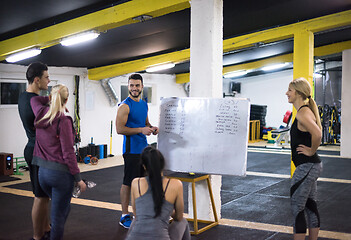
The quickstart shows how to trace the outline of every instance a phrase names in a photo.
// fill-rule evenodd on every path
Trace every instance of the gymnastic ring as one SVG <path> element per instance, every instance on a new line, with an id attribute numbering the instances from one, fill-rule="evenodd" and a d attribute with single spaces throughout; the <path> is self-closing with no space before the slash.
<path id="1" fill-rule="evenodd" d="M 97 165 L 98 163 L 98 158 L 97 157 L 93 157 L 90 159 L 90 163 L 93 165 Z"/>

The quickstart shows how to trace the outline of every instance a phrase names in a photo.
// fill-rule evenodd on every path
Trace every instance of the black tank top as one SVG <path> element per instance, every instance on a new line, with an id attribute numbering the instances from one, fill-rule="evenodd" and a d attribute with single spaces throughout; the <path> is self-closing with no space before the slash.
<path id="1" fill-rule="evenodd" d="M 310 162 L 311 163 L 320 163 L 321 161 L 319 157 L 316 152 L 313 156 L 307 156 L 303 154 L 298 154 L 296 150 L 299 144 L 306 145 L 304 146 L 311 147 L 311 134 L 308 132 L 300 131 L 298 128 L 298 121 L 295 117 L 295 119 L 290 130 L 291 142 L 292 160 L 295 166 L 296 167 L 301 164 Z M 302 108 L 305 107 L 309 107 L 306 105 L 304 105 L 300 107 L 298 111 Z"/>

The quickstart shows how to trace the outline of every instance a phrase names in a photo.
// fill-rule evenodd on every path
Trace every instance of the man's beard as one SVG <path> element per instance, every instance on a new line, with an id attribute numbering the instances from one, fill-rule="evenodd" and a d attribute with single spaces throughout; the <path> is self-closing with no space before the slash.
<path id="1" fill-rule="evenodd" d="M 129 91 L 129 93 L 131 96 L 136 98 L 140 96 L 141 92 L 140 90 L 137 95 L 138 96 L 133 95 L 132 91 Z"/>

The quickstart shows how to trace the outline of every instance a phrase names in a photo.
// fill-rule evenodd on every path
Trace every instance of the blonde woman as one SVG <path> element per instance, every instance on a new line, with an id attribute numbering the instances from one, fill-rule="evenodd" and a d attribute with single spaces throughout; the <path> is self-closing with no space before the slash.
<path id="1" fill-rule="evenodd" d="M 322 170 L 322 164 L 320 159 L 316 152 L 320 144 L 322 135 L 321 127 L 321 123 L 317 106 L 311 95 L 311 87 L 307 80 L 303 78 L 299 78 L 290 82 L 288 90 L 286 94 L 288 98 L 288 102 L 293 104 L 297 111 L 296 117 L 290 131 L 291 137 L 291 142 L 292 160 L 296 168 L 291 181 L 291 187 L 290 191 L 292 211 L 294 218 L 294 239 L 305 239 L 306 232 L 306 228 L 309 227 L 309 239 L 317 239 L 320 226 L 320 219 L 317 207 L 316 199 L 317 187 L 317 180 Z M 307 216 L 307 221 L 306 223 L 305 213 Z"/>
<path id="2" fill-rule="evenodd" d="M 33 156 L 33 164 L 40 166 L 39 171 L 39 182 L 41 187 L 48 195 L 51 199 L 51 230 L 50 239 L 63 239 L 64 225 L 70 210 L 70 204 L 72 191 L 74 186 L 74 182 L 77 182 L 82 191 L 85 191 L 86 187 L 80 176 L 80 171 L 78 167 L 74 150 L 74 132 L 72 118 L 65 115 L 67 99 L 69 94 L 66 86 L 60 84 L 53 87 L 49 97 L 36 96 L 31 99 L 31 105 L 35 116 L 36 138 L 35 146 Z"/>

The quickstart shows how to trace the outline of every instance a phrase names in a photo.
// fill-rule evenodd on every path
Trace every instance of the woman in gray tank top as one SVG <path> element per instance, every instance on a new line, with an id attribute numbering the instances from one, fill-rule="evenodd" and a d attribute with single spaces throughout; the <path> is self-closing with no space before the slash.
<path id="1" fill-rule="evenodd" d="M 137 178 L 134 179 L 131 186 L 131 197 L 133 212 L 135 217 L 129 230 L 127 237 L 128 240 L 141 239 L 149 239 L 172 240 L 181 239 L 186 240 L 190 239 L 190 233 L 187 220 L 183 216 L 184 208 L 183 193 L 183 189 L 181 181 L 174 179 L 169 179 L 163 176 L 163 170 L 165 163 L 164 158 L 160 151 L 151 147 L 146 147 L 141 154 L 141 162 L 148 175 L 147 177 Z M 169 224 L 170 217 L 174 220 Z"/>

